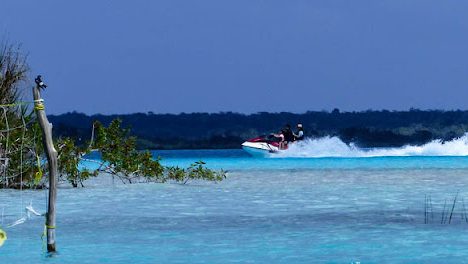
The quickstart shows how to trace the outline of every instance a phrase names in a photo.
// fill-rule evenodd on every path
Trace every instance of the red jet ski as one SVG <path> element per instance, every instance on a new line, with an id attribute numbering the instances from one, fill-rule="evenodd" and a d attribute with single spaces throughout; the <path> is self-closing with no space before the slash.
<path id="1" fill-rule="evenodd" d="M 256 138 L 250 139 L 242 143 L 242 148 L 248 153 L 253 156 L 266 156 L 269 154 L 273 153 L 277 153 L 286 149 L 287 149 L 287 145 L 285 149 L 280 149 L 279 147 L 279 143 L 278 138 L 275 137 L 271 135 L 269 136 L 261 136 Z"/>

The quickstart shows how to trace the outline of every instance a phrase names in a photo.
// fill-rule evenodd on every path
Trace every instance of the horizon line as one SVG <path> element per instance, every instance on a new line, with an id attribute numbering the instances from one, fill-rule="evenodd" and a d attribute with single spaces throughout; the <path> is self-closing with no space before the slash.
<path id="1" fill-rule="evenodd" d="M 414 108 L 412 107 L 406 110 L 384 109 L 376 110 L 378 109 L 354 110 L 340 110 L 339 108 L 335 108 L 331 110 L 308 110 L 304 112 L 276 111 L 270 111 L 246 112 L 228 111 L 206 112 L 207 111 L 181 112 L 176 113 L 164 112 L 159 113 L 152 111 L 141 112 L 121 113 L 95 113 L 91 114 L 82 112 L 76 110 L 60 113 L 48 114 L 48 116 L 54 116 L 70 114 L 80 114 L 88 116 L 94 116 L 99 115 L 108 116 L 112 116 L 119 115 L 117 116 L 128 115 L 140 114 L 151 115 L 179 115 L 202 114 L 234 114 L 243 115 L 250 116 L 248 115 L 269 114 L 287 114 L 302 115 L 312 113 L 327 113 L 331 114 L 335 112 L 337 114 L 355 113 L 378 112 L 389 112 L 393 113 L 400 112 L 467 112 L 468 109 L 428 109 Z"/>

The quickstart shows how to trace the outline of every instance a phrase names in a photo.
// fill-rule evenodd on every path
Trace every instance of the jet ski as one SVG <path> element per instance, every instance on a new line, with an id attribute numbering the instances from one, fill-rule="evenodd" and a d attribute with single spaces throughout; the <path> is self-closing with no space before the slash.
<path id="1" fill-rule="evenodd" d="M 255 157 L 263 157 L 273 153 L 277 153 L 284 150 L 279 148 L 279 143 L 277 139 L 273 136 L 271 135 L 269 136 L 262 136 L 251 139 L 248 140 L 243 143 L 242 142 L 242 147 L 246 152 Z M 286 148 L 287 150 L 287 145 Z"/>

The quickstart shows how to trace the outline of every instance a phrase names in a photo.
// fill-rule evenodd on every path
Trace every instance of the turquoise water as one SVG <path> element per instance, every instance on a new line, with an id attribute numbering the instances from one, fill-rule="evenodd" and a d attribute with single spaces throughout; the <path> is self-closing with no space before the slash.
<path id="1" fill-rule="evenodd" d="M 44 222 L 41 217 L 33 217 L 24 223 L 7 229 L 8 239 L 0 251 L 0 263 L 353 263 L 459 263 L 467 260 L 468 224 L 463 207 L 468 195 L 468 157 L 372 157 L 348 158 L 251 158 L 240 150 L 196 151 L 155 151 L 155 156 L 163 156 L 163 164 L 185 166 L 197 160 L 205 160 L 209 167 L 228 170 L 228 179 L 219 183 L 192 182 L 186 185 L 174 184 L 141 184 L 123 185 L 106 176 L 86 182 L 86 188 L 74 189 L 64 186 L 59 189 L 57 228 L 57 240 L 58 254 L 51 257 L 45 256 L 41 239 Z M 37 211 L 43 212 L 45 207 L 45 191 L 30 191 L 0 190 L 0 208 L 3 212 L 3 227 L 23 216 L 23 207 L 31 201 Z M 451 224 L 440 224 L 445 200 L 450 213 L 457 192 L 459 192 L 452 215 Z M 425 196 L 431 196 L 432 208 L 425 225 Z"/>
<path id="2" fill-rule="evenodd" d="M 315 169 L 319 170 L 324 169 L 432 169 L 468 169 L 468 156 L 398 156 L 376 157 L 323 157 L 317 158 L 272 156 L 267 158 L 255 158 L 250 156 L 245 152 L 241 150 L 178 150 L 176 151 L 169 150 L 165 151 L 153 151 L 153 156 L 162 158 L 161 163 L 167 166 L 188 166 L 196 161 L 203 160 L 210 168 L 217 169 L 222 169 L 232 171 L 274 170 Z M 84 167 L 93 168 L 97 168 L 97 165 L 91 162 L 86 162 Z M 95 153 L 87 157 L 91 159 L 99 159 L 99 155 Z"/>

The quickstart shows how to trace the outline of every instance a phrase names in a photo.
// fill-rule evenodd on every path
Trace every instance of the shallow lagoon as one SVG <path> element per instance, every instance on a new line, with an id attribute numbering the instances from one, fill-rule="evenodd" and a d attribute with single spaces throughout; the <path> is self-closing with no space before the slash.
<path id="1" fill-rule="evenodd" d="M 50 258 L 45 256 L 41 239 L 44 221 L 41 217 L 32 218 L 23 224 L 7 229 L 8 240 L 0 250 L 1 263 L 115 263 L 296 263 L 327 262 L 346 263 L 357 262 L 366 263 L 389 262 L 459 263 L 468 259 L 468 252 L 465 245 L 468 241 L 467 225 L 461 197 L 468 198 L 468 157 L 391 157 L 369 158 L 300 158 L 256 159 L 248 157 L 241 150 L 220 150 L 215 151 L 165 151 L 154 153 L 164 157 L 163 164 L 184 166 L 200 159 L 206 161 L 209 167 L 228 169 L 228 180 L 218 183 L 193 182 L 187 185 L 173 184 L 143 184 L 123 185 L 107 177 L 89 181 L 84 189 L 60 188 L 58 197 L 57 242 L 59 254 Z M 0 207 L 4 212 L 4 225 L 18 219 L 22 215 L 21 199 L 24 206 L 31 201 L 38 211 L 43 212 L 45 208 L 45 192 L 2 190 L 0 194 Z M 451 206 L 457 191 L 460 191 L 450 225 L 440 223 L 445 198 Z M 429 214 L 429 224 L 424 224 L 425 195 L 431 195 L 433 214 Z"/>

